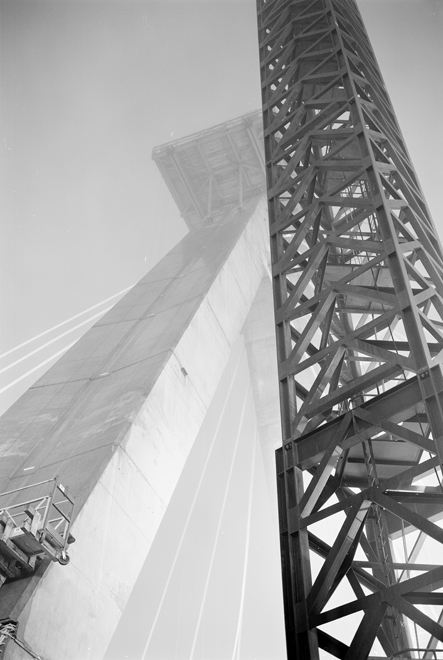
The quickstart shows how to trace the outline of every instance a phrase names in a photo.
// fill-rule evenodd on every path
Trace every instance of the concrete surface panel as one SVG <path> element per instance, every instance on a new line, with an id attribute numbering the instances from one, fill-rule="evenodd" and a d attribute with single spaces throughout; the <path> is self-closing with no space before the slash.
<path id="1" fill-rule="evenodd" d="M 181 364 L 176 357 L 172 356 L 136 417 L 122 445 L 128 455 L 144 475 L 164 503 L 168 502 L 187 456 L 206 413 L 206 407 L 190 379 L 181 372 Z"/>
<path id="2" fill-rule="evenodd" d="M 164 295 L 160 296 L 152 306 L 150 311 L 155 314 L 175 307 L 181 304 L 185 301 L 203 297 L 214 279 L 214 273 L 203 267 L 181 274 L 177 278 L 165 292 Z"/>
<path id="3" fill-rule="evenodd" d="M 71 561 L 66 570 L 66 576 L 61 566 L 53 565 L 51 571 L 57 572 L 60 592 L 63 590 L 63 582 L 68 579 L 68 573 L 75 569 L 85 577 L 104 598 L 111 600 L 119 610 L 123 610 L 146 553 L 146 547 L 150 545 L 153 539 L 153 532 L 166 509 L 146 480 L 141 477 L 128 459 L 122 461 L 122 450 L 117 450 L 107 468 L 109 486 L 113 487 L 123 477 L 134 477 L 134 482 L 120 502 L 113 495 L 100 480 L 77 519 L 75 527 L 76 542 L 70 549 Z M 83 616 L 81 611 L 75 612 L 71 611 L 69 615 L 71 621 L 77 617 L 80 625 Z M 136 510 L 141 521 L 134 521 Z M 128 512 L 122 507 L 126 503 L 130 508 Z M 107 536 L 108 543 L 102 543 Z M 142 505 L 146 505 L 146 509 L 142 510 Z"/>
<path id="4" fill-rule="evenodd" d="M 36 446 L 40 446 L 41 440 L 47 438 L 64 414 L 69 403 L 83 387 L 83 383 L 79 382 L 45 388 L 44 396 L 40 396 L 40 391 L 35 398 L 28 390 L 29 398 L 25 402 L 25 411 L 23 420 L 20 419 L 20 407 L 8 410 L 9 418 L 2 430 L 2 441 L 0 447 L 0 470 L 1 492 L 8 490 L 8 480 L 18 474 L 22 474 L 23 467 L 28 467 L 27 458 L 31 459 Z M 27 405 L 28 401 L 34 401 L 35 407 Z M 38 404 L 42 410 L 36 409 Z"/>
<path id="5" fill-rule="evenodd" d="M 84 362 L 84 368 L 89 367 L 86 373 L 87 377 L 92 376 L 100 367 L 100 359 L 103 362 L 110 352 L 117 347 L 134 324 L 134 320 L 128 322 L 97 327 L 94 326 L 84 334 L 80 341 L 75 344 L 67 353 L 58 360 L 52 368 L 37 381 L 33 387 L 41 387 L 48 384 L 55 384 L 61 382 L 65 382 L 72 378 L 78 379 L 76 372 L 78 370 L 80 361 Z M 93 359 L 90 364 L 88 358 Z"/>
<path id="6" fill-rule="evenodd" d="M 206 409 L 228 358 L 231 346 L 223 330 L 208 301 L 204 300 L 195 316 L 190 323 L 186 332 L 178 344 L 174 352 L 182 367 L 187 371 L 189 380 L 195 388 Z"/>
<path id="7" fill-rule="evenodd" d="M 232 255 L 208 293 L 207 299 L 231 344 L 238 331 L 238 320 L 246 318 L 256 294 L 259 283 L 263 276 L 263 264 L 268 251 L 267 222 L 267 213 L 264 200 L 259 202 L 250 222 L 237 243 Z"/>
<path id="8" fill-rule="evenodd" d="M 172 280 L 172 278 L 163 280 L 155 281 L 149 283 L 149 288 L 140 284 L 136 284 L 121 300 L 118 306 L 115 306 L 108 312 L 96 323 L 96 327 L 113 323 L 119 323 L 140 318 L 164 290 Z"/>
<path id="9" fill-rule="evenodd" d="M 203 298 L 203 296 L 185 301 L 171 309 L 160 311 L 150 318 L 142 319 L 138 322 L 137 330 L 126 343 L 125 350 L 114 356 L 114 360 L 108 367 L 113 371 L 126 368 L 138 363 L 148 355 L 152 356 L 174 348 L 181 335 L 177 331 L 177 327 L 186 327 L 195 314 Z"/>
<path id="10" fill-rule="evenodd" d="M 147 475 L 140 470 L 123 448 L 119 447 L 113 457 L 108 469 L 103 472 L 100 483 L 107 492 L 112 493 L 112 497 L 148 541 L 153 541 L 155 525 L 149 524 L 148 518 L 153 517 L 157 519 L 160 511 L 163 513 L 165 505 L 147 479 Z"/>
<path id="11" fill-rule="evenodd" d="M 75 495 L 78 508 L 86 501 L 91 491 L 91 473 L 94 469 L 97 474 L 101 474 L 112 457 L 116 448 L 111 445 L 106 445 L 87 452 L 83 452 L 77 455 L 55 463 L 51 463 L 47 462 L 40 466 L 37 464 L 35 469 L 26 473 L 27 479 L 30 483 L 36 483 L 53 478 L 55 474 L 63 475 L 62 481 L 65 485 L 69 484 L 72 494 Z M 23 483 L 23 478 L 17 469 L 17 475 L 9 480 L 9 487 L 12 489 L 19 486 Z M 38 491 L 47 493 L 46 487 L 41 487 Z M 30 466 L 34 464 L 30 461 L 22 464 Z M 0 598 L 0 608 L 3 595 L 3 593 Z M 6 500 L 6 504 L 10 503 Z"/>
<path id="12" fill-rule="evenodd" d="M 51 387 L 43 388 L 37 391 L 27 390 L 20 399 L 20 405 L 15 404 L 10 407 L 5 415 L 1 419 L 1 425 L 2 441 L 0 449 L 0 455 L 2 455 L 4 448 L 13 438 L 17 438 L 29 425 L 35 417 L 41 413 L 52 400 L 56 397 L 62 386 L 60 383 Z"/>
<path id="13" fill-rule="evenodd" d="M 218 225 L 206 225 L 201 230 L 187 234 L 167 255 L 142 278 L 136 286 L 143 286 L 154 282 L 170 280 L 175 278 L 190 267 L 189 264 L 199 258 L 204 251 L 207 243 L 211 241 L 213 236 L 218 231 Z"/>
<path id="14" fill-rule="evenodd" d="M 106 599 L 74 566 L 68 566 L 62 581 L 57 566 L 51 566 L 28 602 L 21 617 L 18 638 L 22 640 L 37 654 L 41 655 L 43 659 L 54 658 L 61 660 L 96 660 L 104 655 L 103 639 L 112 633 L 121 615 L 120 611 L 110 599 Z M 16 645 L 10 642 L 4 656 L 10 660 L 24 660 L 30 657 Z M 82 614 L 82 622 L 74 641 L 69 633 L 72 625 L 79 625 L 74 613 Z M 101 636 L 96 634 L 97 625 L 102 632 Z"/>
<path id="15" fill-rule="evenodd" d="M 167 359 L 168 353 L 153 356 L 127 369 L 123 369 L 91 381 L 86 381 L 82 391 L 78 391 L 77 399 L 71 400 L 69 408 L 62 412 L 56 426 L 48 430 L 45 436 L 40 436 L 38 424 L 31 425 L 21 437 L 20 441 L 27 440 L 27 460 L 41 466 L 45 464 L 55 464 L 68 458 L 89 451 L 107 444 L 111 445 L 117 443 L 129 426 L 132 410 L 140 405 L 151 388 Z"/>
<path id="16" fill-rule="evenodd" d="M 282 436 L 280 416 L 279 383 L 277 368 L 274 311 L 272 297 L 272 286 L 270 278 L 267 274 L 262 281 L 249 313 L 243 329 L 245 340 L 257 416 L 259 437 L 269 495 L 273 502 L 276 496 L 275 483 L 275 449 L 282 444 Z M 278 534 L 276 529 L 276 539 Z"/>

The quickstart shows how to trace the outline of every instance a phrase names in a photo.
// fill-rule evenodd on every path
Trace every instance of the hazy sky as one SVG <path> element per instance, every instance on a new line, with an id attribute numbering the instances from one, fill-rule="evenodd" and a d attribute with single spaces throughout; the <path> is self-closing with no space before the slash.
<path id="1" fill-rule="evenodd" d="M 0 62 L 2 151 L 1 170 L 0 353 L 136 282 L 187 231 L 150 156 L 154 146 L 233 118 L 260 107 L 260 95 L 255 0 L 2 0 L 0 7 Z M 443 3 L 439 0 L 358 0 L 416 168 L 438 228 L 443 227 L 440 209 L 443 98 Z M 63 341 L 2 375 L 1 387 L 63 346 Z M 19 387 L 8 390 L 9 403 Z"/>
<path id="2" fill-rule="evenodd" d="M 8 275 L 2 278 L 2 299 L 13 314 L 3 326 L 3 341 L 6 348 L 27 336 L 31 317 L 33 329 L 43 329 L 137 281 L 163 250 L 186 231 L 182 222 L 170 223 L 171 210 L 162 209 L 161 178 L 151 160 L 152 147 L 259 107 L 259 94 L 254 4 L 248 1 L 222 2 L 99 1 L 5 0 L 2 6 L 2 65 L 5 165 L 2 175 L 5 191 L 3 215 L 5 219 L 2 261 Z M 243 33 L 248 47 L 239 52 Z"/>
<path id="3" fill-rule="evenodd" d="M 0 5 L 0 64 L 2 145 L 1 174 L 0 353 L 136 282 L 186 231 L 151 157 L 152 147 L 259 108 L 260 100 L 255 0 L 4 0 Z M 428 201 L 438 224 L 442 142 L 443 5 L 440 0 L 360 0 L 360 5 Z M 67 344 L 69 337 L 0 375 L 0 389 Z M 4 394 L 9 403 L 29 381 L 24 381 Z M 15 359 L 36 346 L 31 346 L 14 355 Z"/>

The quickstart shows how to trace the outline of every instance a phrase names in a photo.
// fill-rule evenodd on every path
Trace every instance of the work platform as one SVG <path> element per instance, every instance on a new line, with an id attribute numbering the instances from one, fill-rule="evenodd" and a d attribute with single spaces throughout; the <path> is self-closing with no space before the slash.
<path id="1" fill-rule="evenodd" d="M 6 580 L 13 581 L 31 575 L 45 557 L 64 565 L 69 563 L 68 546 L 75 540 L 70 531 L 74 508 L 74 501 L 57 477 L 52 480 L 45 481 L 11 490 L 0 494 L 0 587 Z"/>
<path id="2" fill-rule="evenodd" d="M 230 209 L 243 209 L 244 205 L 261 197 L 265 193 L 262 113 L 256 111 L 179 140 L 155 147 L 152 155 L 189 229 L 220 219 Z"/>

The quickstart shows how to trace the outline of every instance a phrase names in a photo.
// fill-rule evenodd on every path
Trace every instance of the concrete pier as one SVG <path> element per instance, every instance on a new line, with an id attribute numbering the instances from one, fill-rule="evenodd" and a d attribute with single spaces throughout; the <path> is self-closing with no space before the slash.
<path id="1" fill-rule="evenodd" d="M 77 541 L 70 548 L 71 562 L 67 567 L 51 564 L 41 576 L 3 586 L 0 597 L 0 615 L 19 619 L 19 637 L 46 660 L 97 660 L 102 657 L 144 562 L 234 344 L 243 325 L 264 274 L 267 257 L 267 213 L 263 199 L 240 211 L 232 210 L 223 221 L 197 229 L 186 237 L 71 349 L 1 419 L 1 491 L 59 475 L 78 501 L 73 533 Z M 21 659 L 23 651 L 9 643 L 5 658 Z"/>

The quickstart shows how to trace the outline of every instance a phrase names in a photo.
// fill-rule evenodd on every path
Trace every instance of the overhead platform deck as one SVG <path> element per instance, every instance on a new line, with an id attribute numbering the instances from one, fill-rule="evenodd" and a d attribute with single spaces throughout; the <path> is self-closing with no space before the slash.
<path id="1" fill-rule="evenodd" d="M 263 195 L 265 190 L 262 115 L 256 111 L 239 118 L 187 137 L 155 148 L 152 155 L 185 221 L 190 229 L 216 221 L 230 208 L 243 208 L 245 204 Z"/>

